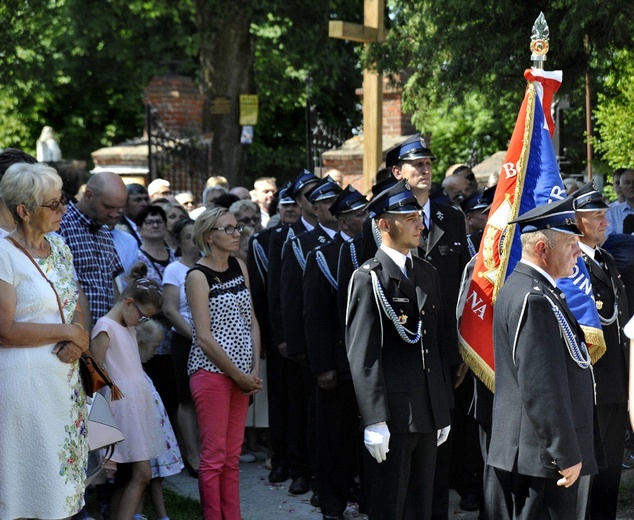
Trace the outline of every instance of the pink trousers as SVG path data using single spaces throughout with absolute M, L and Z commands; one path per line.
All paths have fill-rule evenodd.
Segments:
M 244 434 L 248 404 L 248 396 L 243 395 L 233 380 L 225 375 L 198 369 L 190 378 L 190 386 L 198 418 L 201 444 L 201 460 L 199 470 L 199 487 L 204 520 L 241 520 L 239 488 L 239 460 Z

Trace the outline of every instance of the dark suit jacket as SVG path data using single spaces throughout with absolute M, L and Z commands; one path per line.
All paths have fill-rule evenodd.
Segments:
M 445 319 L 444 324 L 444 334 L 448 337 L 447 349 L 443 354 L 443 361 L 446 367 L 456 366 L 462 362 L 458 347 L 457 327 L 455 313 L 463 270 L 470 259 L 466 239 L 466 229 L 464 215 L 454 207 L 432 201 L 430 203 L 431 226 L 426 245 L 422 238 L 418 251 L 418 255 L 432 264 L 436 269 L 440 278 L 442 290 L 441 295 Z
M 428 433 L 450 424 L 449 397 L 441 363 L 440 352 L 444 340 L 441 330 L 440 284 L 436 271 L 426 262 L 414 256 L 415 285 L 405 277 L 399 268 L 380 248 L 375 257 L 362 265 L 352 276 L 346 330 L 346 345 L 353 382 L 364 426 L 386 420 L 391 433 Z M 397 315 L 407 317 L 405 326 L 415 332 L 420 315 L 423 331 L 422 343 L 408 344 L 400 338 L 394 325 L 377 306 L 370 272 L 376 273 L 384 293 Z
M 274 343 L 277 346 L 285 341 L 280 299 L 282 260 L 282 252 L 284 244 L 289 237 L 305 232 L 306 229 L 301 219 L 289 227 L 285 225 L 279 226 L 272 231 L 270 240 L 268 253 L 269 265 L 267 281 L 267 298 L 269 310 L 270 325 Z
M 302 283 L 304 266 L 300 265 L 298 254 L 304 263 L 308 253 L 317 246 L 325 244 L 331 239 L 321 226 L 317 225 L 312 231 L 299 234 L 285 242 L 282 252 L 282 264 L 280 288 L 280 301 L 285 340 L 287 345 L 288 357 L 306 355 L 306 345 L 303 314 L 303 287 Z
M 597 405 L 607 404 L 626 403 L 628 398 L 629 341 L 622 331 L 622 327 L 627 323 L 628 315 L 628 304 L 624 285 L 619 274 L 613 257 L 606 250 L 600 249 L 607 271 L 603 269 L 593 260 L 584 254 L 583 258 L 588 270 L 593 287 L 593 292 L 598 311 L 601 317 L 607 319 L 612 318 L 615 311 L 615 303 L 618 307 L 618 318 L 608 325 L 602 325 L 607 352 L 594 364 L 594 374 L 596 383 Z
M 339 233 L 333 240 L 312 250 L 308 255 L 303 278 L 304 302 L 304 322 L 307 350 L 311 371 L 315 374 L 336 369 L 338 379 L 350 379 L 350 374 L 337 302 L 338 283 L 337 278 L 337 271 L 340 249 L 344 241 Z M 325 261 L 325 269 L 318 263 L 318 257 Z M 333 280 L 329 280 L 324 273 L 325 270 Z M 337 282 L 337 286 L 333 286 L 332 281 Z
M 496 380 L 491 441 L 487 463 L 503 470 L 531 476 L 556 479 L 562 478 L 558 471 L 582 462 L 581 475 L 597 473 L 596 454 L 602 454 L 598 427 L 595 432 L 595 413 L 592 377 L 590 369 L 581 369 L 571 357 L 561 334 L 559 323 L 551 306 L 551 302 L 558 307 L 568 323 L 578 343 L 584 340 L 583 332 L 568 307 L 560 290 L 554 289 L 545 277 L 532 267 L 520 262 L 501 288 L 496 301 L 494 319 L 495 372 Z
M 268 311 L 269 307 L 267 299 L 268 258 L 269 242 L 274 228 L 267 228 L 252 236 L 249 240 L 247 262 L 247 270 L 249 275 L 250 285 L 250 290 L 253 302 L 254 309 L 260 328 L 262 347 L 267 348 L 274 346 Z
M 338 300 L 339 311 L 342 328 L 345 328 L 345 321 L 348 292 L 348 286 L 353 273 L 362 264 L 374 256 L 380 243 L 380 234 L 373 224 L 373 219 L 367 218 L 364 222 L 362 232 L 343 244 L 341 248 L 339 257 L 338 274 L 339 283 Z

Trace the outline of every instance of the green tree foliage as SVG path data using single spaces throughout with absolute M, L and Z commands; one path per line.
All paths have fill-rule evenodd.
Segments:
M 565 113 L 562 128 L 562 144 L 567 148 L 573 170 L 580 171 L 585 156 L 583 107 L 584 103 L 583 79 L 589 64 L 602 64 L 614 48 L 631 47 L 631 36 L 634 23 L 634 4 L 628 1 L 568 0 L 522 2 L 471 0 L 388 0 L 388 17 L 390 29 L 385 43 L 372 46 L 364 58 L 365 64 L 373 64 L 382 71 L 395 74 L 405 71 L 409 74 L 405 87 L 405 106 L 412 114 L 418 128 L 432 133 L 434 150 L 441 155 L 457 155 L 462 159 L 469 140 L 460 145 L 439 134 L 446 131 L 458 105 L 465 105 L 464 110 L 476 99 L 480 105 L 479 113 L 484 120 L 492 118 L 505 126 L 503 131 L 491 133 L 490 127 L 473 128 L 467 139 L 477 143 L 476 148 L 493 141 L 502 149 L 511 134 L 513 124 L 505 112 L 510 109 L 515 118 L 524 88 L 523 70 L 531 66 L 529 46 L 532 25 L 540 11 L 544 11 L 550 30 L 550 47 L 546 69 L 563 69 L 564 81 L 559 93 L 570 95 L 573 109 Z M 591 69 L 594 78 L 604 69 Z
M 596 149 L 603 153 L 604 159 L 612 168 L 631 167 L 634 163 L 634 53 L 629 50 L 621 50 L 614 53 L 611 63 L 613 69 L 603 77 L 603 92 L 599 94 L 599 104 L 595 112 L 596 122 L 599 138 L 596 142 Z
M 272 175 L 282 179 L 292 178 L 306 163 L 306 117 L 305 110 L 307 95 L 327 125 L 340 128 L 351 135 L 353 129 L 359 125 L 361 116 L 359 101 L 354 90 L 361 86 L 362 73 L 354 44 L 328 38 L 328 22 L 332 17 L 359 23 L 363 10 L 362 1 L 330 0 L 297 0 L 293 2 L 270 2 L 262 6 L 252 26 L 256 46 L 255 81 L 261 104 L 260 120 L 255 130 L 255 140 L 249 151 L 248 172 L 252 179 L 258 175 Z
M 51 125 L 59 136 L 65 157 L 90 160 L 90 151 L 142 135 L 144 122 L 143 89 L 153 76 L 168 71 L 163 62 L 177 60 L 179 72 L 207 85 L 203 90 L 209 92 L 212 84 L 224 96 L 229 85 L 220 81 L 219 60 L 204 52 L 216 37 L 219 42 L 217 52 L 224 53 L 223 40 L 230 38 L 233 28 L 231 16 L 247 16 L 247 34 L 241 36 L 246 43 L 228 65 L 237 69 L 255 56 L 251 82 L 240 86 L 240 93 L 257 93 L 260 97 L 260 118 L 255 130 L 255 143 L 249 147 L 247 169 L 250 180 L 264 174 L 289 178 L 305 165 L 305 126 L 306 78 L 312 78 L 311 99 L 327 124 L 345 127 L 349 131 L 359 125 L 360 115 L 355 89 L 362 81 L 354 44 L 328 38 L 328 19 L 335 17 L 358 22 L 362 14 L 362 1 L 332 0 L 282 2 L 278 0 L 222 2 L 217 0 L 185 0 L 178 2 L 163 0 L 29 0 L 6 0 L 0 4 L 0 17 L 3 27 L 0 37 L 0 148 L 12 146 L 33 152 L 43 124 Z
M 33 152 L 43 124 L 52 125 L 60 139 L 64 156 L 90 160 L 90 151 L 140 135 L 143 129 L 143 90 L 153 75 L 166 69 L 161 62 L 173 60 L 182 62 L 182 72 L 195 75 L 197 46 L 192 7 L 188 1 L 174 2 L 159 0 L 91 0 L 33 0 L 28 2 L 10 0 L 0 5 L 0 18 L 3 26 L 0 48 L 3 65 L 0 69 L 0 83 L 3 87 L 0 93 L 0 147 L 14 146 Z

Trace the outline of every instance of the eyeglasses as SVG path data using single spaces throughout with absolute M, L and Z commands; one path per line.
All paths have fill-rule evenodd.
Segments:
M 245 224 L 250 223 L 258 224 L 256 223 L 261 222 L 261 216 L 255 216 L 251 217 L 243 217 L 239 219 L 237 221 Z
M 240 225 L 236 226 L 214 227 L 210 228 L 210 230 L 214 230 L 223 231 L 228 235 L 233 235 L 235 231 L 239 231 L 237 232 L 241 234 L 244 229 L 244 225 L 240 224 Z
M 46 205 L 40 205 L 40 207 L 44 207 L 49 209 L 54 212 L 58 210 L 60 205 L 61 205 L 65 206 L 68 202 L 68 198 L 66 196 L 62 195 L 59 200 L 58 200 Z
M 138 306 L 134 301 L 132 301 L 132 305 L 134 306 L 137 311 L 139 315 L 138 323 L 143 323 L 148 322 L 151 318 L 142 312 L 140 308 Z
M 165 223 L 162 219 L 150 220 L 148 219 L 143 222 L 144 227 L 146 225 L 149 227 L 157 226 L 159 227 L 166 224 Z

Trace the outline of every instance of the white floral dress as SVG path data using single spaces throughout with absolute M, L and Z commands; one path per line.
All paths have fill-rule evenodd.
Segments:
M 0 346 L 0 519 L 29 518 L 57 519 L 72 516 L 83 506 L 86 465 L 88 450 L 86 434 L 86 397 L 81 384 L 77 363 L 64 364 L 52 352 L 55 344 L 41 346 L 13 348 Z M 50 286 L 27 257 L 8 240 L 0 237 L 0 280 L 12 285 L 16 292 L 15 322 L 60 324 L 61 320 L 55 294 Z M 77 300 L 77 287 L 73 278 L 71 253 L 58 235 L 46 235 L 51 247 L 51 255 L 44 259 L 36 259 L 44 273 L 54 284 L 61 300 L 66 320 L 71 322 Z

